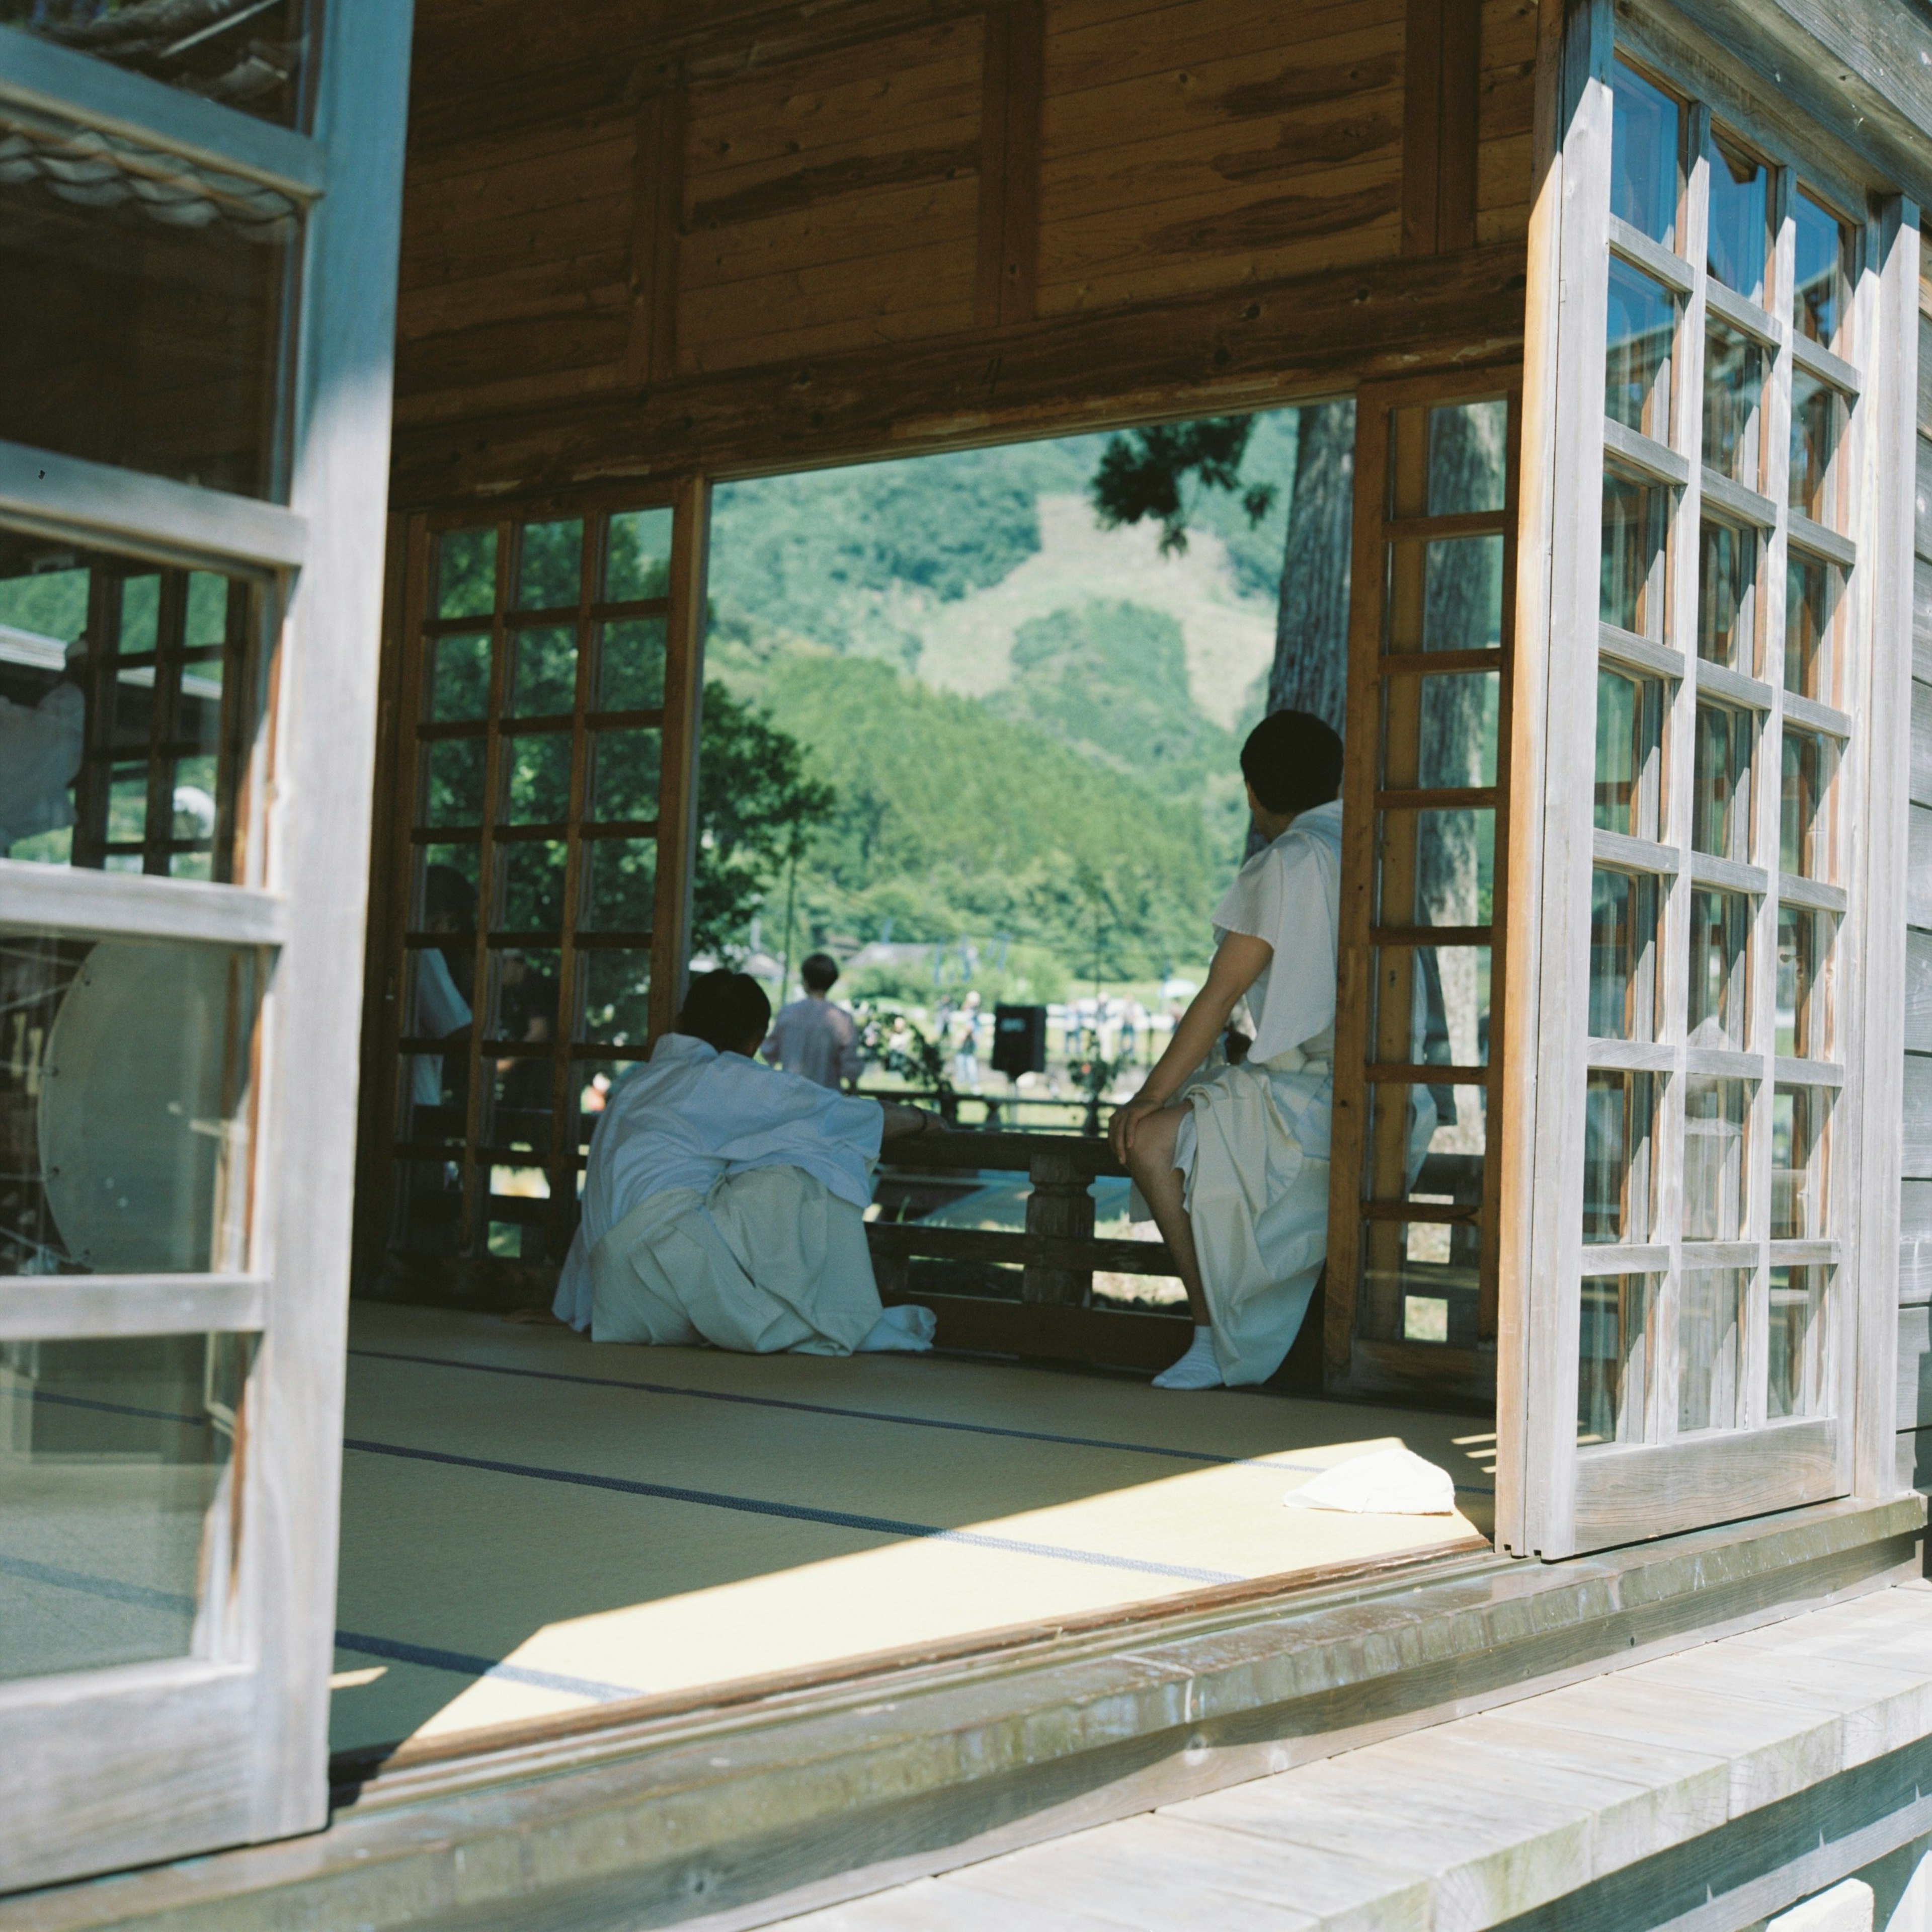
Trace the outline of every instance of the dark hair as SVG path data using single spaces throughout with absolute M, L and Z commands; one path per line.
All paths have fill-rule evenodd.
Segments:
M 740 1051 L 754 1035 L 761 1040 L 770 1025 L 771 1011 L 769 999 L 757 981 L 748 974 L 720 968 L 692 980 L 676 1024 L 676 1032 L 701 1039 L 719 1052 Z
M 1340 736 L 1325 722 L 1310 713 L 1286 709 L 1265 717 L 1249 734 L 1240 753 L 1242 772 L 1263 808 L 1271 812 L 1298 812 L 1333 800 L 1340 794 L 1344 752 Z
M 815 952 L 805 958 L 800 966 L 801 977 L 806 987 L 818 992 L 828 992 L 840 976 L 840 970 L 836 961 L 824 952 Z
M 423 878 L 423 898 L 425 924 L 447 920 L 457 932 L 473 929 L 476 920 L 476 890 L 457 868 L 445 863 L 432 863 L 425 868 Z

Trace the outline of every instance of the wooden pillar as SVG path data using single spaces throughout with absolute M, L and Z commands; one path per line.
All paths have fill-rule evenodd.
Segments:
M 1090 1178 L 1077 1159 L 1048 1144 L 1032 1154 L 1030 1165 L 1032 1190 L 1027 1204 L 1026 1231 L 1029 1236 L 1046 1235 L 1091 1240 L 1094 1228 L 1094 1204 L 1089 1190 Z M 1091 1269 L 1055 1268 L 1028 1262 L 1023 1270 L 1022 1298 L 1026 1303 L 1067 1306 L 1084 1306 L 1090 1297 Z

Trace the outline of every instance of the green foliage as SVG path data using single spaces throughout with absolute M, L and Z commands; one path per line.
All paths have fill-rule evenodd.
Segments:
M 706 682 L 700 737 L 698 807 L 699 853 L 693 888 L 692 950 L 723 957 L 742 951 L 746 928 L 787 862 L 802 852 L 813 830 L 830 819 L 838 801 L 833 788 L 806 772 L 802 745 L 758 708 L 737 698 L 720 682 Z
M 1216 490 L 1237 496 L 1251 526 L 1260 524 L 1273 507 L 1278 490 L 1269 482 L 1241 483 L 1241 469 L 1255 420 L 1252 416 L 1211 418 L 1126 431 L 1109 436 L 1089 489 L 1098 518 L 1107 528 L 1136 524 L 1151 515 L 1161 521 L 1161 554 L 1174 554 L 1186 550 L 1190 505 L 1187 484 L 1191 478 L 1202 493 Z
M 27 574 L 0 581 L 0 623 L 70 644 L 87 628 L 89 572 L 82 568 Z

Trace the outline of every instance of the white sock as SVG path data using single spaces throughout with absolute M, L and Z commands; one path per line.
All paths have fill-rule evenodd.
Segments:
M 1215 1349 L 1211 1326 L 1196 1325 L 1189 1349 L 1171 1367 L 1154 1378 L 1154 1387 L 1172 1390 L 1199 1390 L 1224 1385 Z
M 909 1304 L 896 1304 L 886 1310 L 868 1335 L 858 1345 L 855 1352 L 925 1352 L 932 1348 L 936 1330 L 936 1317 L 926 1307 Z

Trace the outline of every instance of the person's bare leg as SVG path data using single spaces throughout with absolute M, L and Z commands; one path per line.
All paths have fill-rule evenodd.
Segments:
M 1166 1242 L 1186 1291 L 1196 1331 L 1189 1351 L 1155 1381 L 1156 1387 L 1187 1388 L 1220 1386 L 1222 1381 L 1213 1348 L 1211 1324 L 1184 1196 L 1184 1178 L 1174 1164 L 1174 1144 L 1183 1114 L 1179 1108 L 1166 1108 L 1138 1122 L 1126 1165 Z

